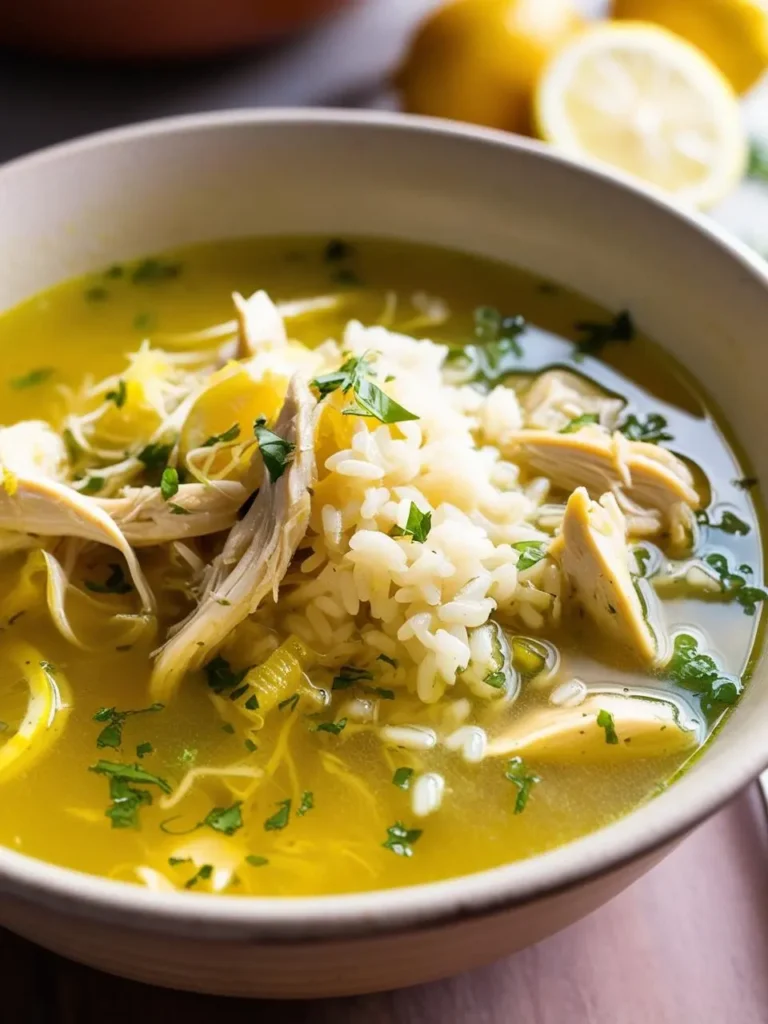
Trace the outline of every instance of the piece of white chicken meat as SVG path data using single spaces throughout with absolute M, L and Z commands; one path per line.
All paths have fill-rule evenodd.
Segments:
M 528 389 L 522 394 L 521 405 L 526 427 L 554 431 L 559 431 L 576 418 L 584 414 L 593 414 L 601 426 L 609 430 L 615 429 L 620 415 L 626 404 L 626 400 L 620 396 L 603 388 L 590 378 L 563 368 L 554 368 L 537 375 Z
M 283 474 L 274 482 L 266 472 L 256 499 L 244 518 L 233 527 L 222 552 L 216 560 L 197 607 L 159 651 L 152 675 L 151 688 L 155 699 L 166 701 L 173 695 L 186 672 L 207 662 L 239 623 L 256 610 L 266 595 L 272 592 L 276 598 L 279 587 L 299 544 L 307 530 L 310 512 L 310 490 L 316 475 L 314 451 L 314 410 L 316 404 L 305 383 L 295 376 L 290 383 L 284 404 L 272 431 L 294 446 L 291 460 Z
M 548 552 L 559 564 L 575 600 L 606 639 L 622 648 L 637 662 L 647 668 L 662 666 L 669 658 L 670 646 L 660 624 L 661 615 L 657 600 L 651 589 L 640 591 L 643 581 L 636 579 L 630 571 L 630 552 L 627 546 L 626 520 L 612 493 L 603 494 L 599 502 L 591 500 L 585 488 L 579 486 L 569 498 L 560 532 L 551 545 Z

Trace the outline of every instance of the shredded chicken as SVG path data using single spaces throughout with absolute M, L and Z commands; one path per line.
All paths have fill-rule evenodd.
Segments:
M 232 296 L 236 311 L 238 327 L 238 342 L 235 358 L 243 359 L 253 355 L 264 345 L 271 347 L 285 345 L 287 341 L 287 335 L 282 315 L 265 291 L 261 290 L 255 293 L 247 300 L 240 294 L 236 292 Z
M 610 430 L 615 428 L 626 402 L 624 398 L 605 390 L 588 378 L 568 370 L 557 368 L 539 374 L 525 393 L 521 402 L 527 427 L 559 431 L 573 419 L 585 413 L 597 415 L 600 425 Z
M 275 597 L 292 558 L 308 526 L 310 510 L 310 489 L 315 478 L 313 399 L 307 387 L 297 376 L 291 380 L 284 405 L 273 431 L 295 445 L 292 462 L 276 482 L 272 482 L 267 474 L 256 499 L 245 517 L 232 528 L 222 553 L 217 558 L 198 606 L 158 653 L 151 684 L 155 699 L 168 700 L 186 672 L 208 660 L 233 629 L 258 607 L 263 598 L 272 590 Z
M 626 534 L 626 520 L 611 493 L 603 495 L 599 503 L 590 500 L 585 488 L 579 487 L 569 498 L 560 533 L 550 547 L 549 554 L 559 562 L 577 603 L 587 614 L 603 635 L 624 649 L 645 666 L 657 667 L 669 659 L 669 644 L 658 622 L 660 615 L 656 607 L 657 599 L 650 588 L 641 595 L 638 589 L 639 582 L 631 575 Z
M 643 514 L 655 523 L 656 533 L 670 529 L 679 518 L 682 510 L 699 508 L 700 499 L 687 466 L 670 451 L 657 445 L 638 441 L 629 441 L 620 433 L 609 434 L 595 425 L 571 433 L 531 430 L 520 431 L 508 440 L 504 455 L 523 464 L 535 472 L 550 478 L 554 487 L 569 493 L 583 485 L 593 498 L 612 491 L 623 511 L 637 515 Z
M 134 552 L 123 534 L 109 515 L 92 500 L 79 494 L 66 485 L 39 477 L 6 474 L 3 485 L 0 489 L 0 529 L 41 536 L 76 537 L 108 545 L 117 549 L 123 555 L 145 612 L 154 613 L 154 599 Z

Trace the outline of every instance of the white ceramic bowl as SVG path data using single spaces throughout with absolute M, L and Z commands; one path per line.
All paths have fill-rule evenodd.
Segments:
M 72 275 L 183 243 L 234 236 L 289 233 L 382 235 L 459 248 L 528 268 L 615 308 L 629 307 L 641 327 L 687 364 L 719 403 L 761 480 L 768 480 L 768 447 L 763 440 L 767 369 L 768 281 L 763 263 L 709 225 L 614 176 L 577 166 L 536 143 L 447 123 L 370 113 L 277 111 L 221 114 L 163 121 L 95 136 L 20 160 L 0 170 L 0 309 Z M 280 997 L 343 994 L 400 986 L 433 979 L 501 957 L 567 925 L 611 898 L 661 858 L 679 838 L 744 786 L 768 762 L 768 677 L 762 656 L 740 705 L 702 757 L 673 788 L 617 823 L 547 854 L 475 875 L 407 889 L 323 898 L 270 899 L 157 893 L 63 869 L 0 848 L 0 923 L 66 956 L 143 981 L 209 992 Z

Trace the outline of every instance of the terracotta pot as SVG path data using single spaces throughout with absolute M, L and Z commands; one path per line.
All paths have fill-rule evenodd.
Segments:
M 0 44 L 31 50 L 38 50 L 64 56 L 96 58 L 185 57 L 208 55 L 239 49 L 289 33 L 301 28 L 351 0 L 100 0 L 7 0 L 0 4 Z
M 282 110 L 198 115 L 110 132 L 29 156 L 0 170 L 0 309 L 64 279 L 119 261 L 198 241 L 260 234 L 375 235 L 462 249 L 522 266 L 613 308 L 631 308 L 640 326 L 695 372 L 700 385 L 714 397 L 761 481 L 768 481 L 768 448 L 763 439 L 768 346 L 761 343 L 768 317 L 768 274 L 765 263 L 704 220 L 682 212 L 616 174 L 577 165 L 541 144 L 467 126 L 380 113 Z M 429 980 L 499 957 L 544 937 L 600 906 L 658 861 L 683 834 L 737 793 L 768 762 L 768 669 L 761 653 L 741 703 L 683 777 L 658 796 L 609 826 L 543 855 L 449 881 L 378 892 L 295 898 L 238 897 L 154 891 L 57 867 L 0 847 L 0 923 L 67 956 L 134 978 L 181 988 L 240 995 L 301 997 L 371 991 Z

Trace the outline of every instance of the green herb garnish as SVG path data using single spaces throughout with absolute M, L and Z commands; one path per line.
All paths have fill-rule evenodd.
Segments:
M 546 556 L 546 544 L 542 541 L 521 541 L 513 544 L 512 547 L 521 553 L 517 563 L 517 568 L 518 572 L 522 572 L 531 567 L 537 563 Z
M 431 528 L 432 512 L 422 512 L 412 500 L 411 502 L 406 523 L 404 527 L 394 526 L 390 534 L 393 537 L 398 537 L 409 536 L 415 540 L 422 543 L 426 540 Z
M 466 382 L 493 385 L 518 369 L 519 360 L 524 355 L 519 339 L 527 328 L 526 321 L 520 315 L 504 316 L 494 307 L 481 306 L 474 311 L 474 340 L 468 344 L 450 349 L 447 358 L 449 364 L 465 364 Z
M 398 667 L 398 661 L 384 654 L 379 654 L 376 660 L 382 661 L 394 668 Z
M 597 725 L 605 730 L 605 737 L 606 743 L 613 745 L 618 744 L 619 740 L 615 728 L 613 714 L 601 708 L 597 715 Z
M 324 250 L 324 260 L 327 262 L 338 262 L 351 257 L 354 253 L 353 247 L 344 241 L 339 239 L 333 239 L 329 241 Z
M 748 615 L 754 615 L 758 604 L 768 598 L 768 594 L 765 590 L 747 584 L 746 575 L 751 574 L 750 566 L 739 566 L 739 572 L 734 572 L 730 569 L 727 556 L 719 553 L 711 553 L 704 556 L 704 561 L 718 574 L 721 585 L 721 596 L 728 601 L 736 601 Z
M 105 480 L 103 477 L 95 476 L 90 476 L 83 485 L 79 489 L 81 494 L 89 495 L 99 493 L 103 488 L 105 484 Z
M 99 709 L 93 717 L 93 721 L 106 724 L 97 737 L 96 741 L 97 747 L 118 749 L 122 741 L 122 732 L 126 719 L 133 716 L 148 713 L 161 711 L 165 706 L 161 703 L 155 703 L 146 708 L 134 710 L 118 711 L 115 707 L 103 708 Z
M 300 699 L 300 694 L 297 692 L 278 703 L 278 710 L 282 710 L 288 708 L 290 713 L 296 709 Z
M 700 652 L 696 638 L 688 634 L 682 633 L 675 636 L 672 657 L 665 667 L 665 676 L 678 685 L 694 693 L 699 699 L 703 711 L 710 720 L 720 714 L 724 708 L 735 703 L 742 689 L 741 679 L 722 673 L 712 656 Z
M 732 483 L 739 489 L 747 491 L 757 486 L 759 480 L 755 477 L 745 477 L 733 480 Z
M 268 831 L 281 830 L 286 827 L 289 822 L 291 807 L 291 799 L 287 799 L 277 803 L 278 810 L 269 818 L 264 822 L 264 829 Z
M 387 840 L 381 845 L 386 849 L 390 850 L 398 856 L 407 857 L 413 856 L 413 846 L 423 834 L 423 830 L 419 829 L 408 829 L 402 822 L 398 821 L 387 829 Z
M 674 440 L 673 435 L 667 432 L 667 420 L 658 413 L 649 413 L 643 421 L 633 414 L 629 415 L 617 429 L 630 440 L 658 444 L 662 442 Z
M 635 336 L 635 327 L 630 313 L 626 310 L 620 312 L 609 322 L 579 321 L 574 324 L 575 328 L 581 336 L 576 343 L 580 355 L 594 355 L 601 351 L 607 345 L 614 342 L 629 343 Z
M 332 684 L 332 691 L 345 690 L 360 682 L 373 679 L 373 675 L 367 670 L 357 668 L 353 666 L 342 666 L 338 675 L 334 677 Z
M 364 686 L 363 689 L 365 693 L 376 696 L 382 699 L 389 700 L 395 700 L 395 694 L 393 690 L 377 686 Z
M 154 752 L 154 746 L 149 742 L 143 742 L 138 744 L 136 748 L 136 754 L 140 759 Z
M 572 419 L 563 427 L 559 431 L 559 433 L 568 434 L 578 432 L 582 427 L 599 424 L 599 415 L 596 413 L 585 413 Z
M 747 172 L 748 177 L 761 181 L 768 182 L 768 143 L 760 139 L 750 139 L 749 158 Z
M 131 274 L 131 281 L 135 284 L 159 283 L 177 278 L 181 271 L 181 263 L 155 258 L 147 258 L 137 264 Z
M 220 443 L 229 443 L 237 439 L 240 434 L 240 425 L 235 422 L 232 426 L 222 433 L 217 435 L 213 435 L 207 438 L 200 447 L 212 447 Z
M 188 889 L 194 888 L 199 881 L 206 881 L 210 879 L 213 873 L 213 865 L 209 864 L 204 864 L 199 869 L 196 874 L 186 881 L 185 888 Z
M 201 824 L 226 835 L 231 836 L 243 826 L 243 822 L 241 810 L 242 801 L 237 801 L 228 808 L 215 807 L 206 816 Z
M 106 401 L 110 401 L 114 403 L 117 408 L 122 408 L 126 402 L 127 396 L 127 386 L 125 381 L 121 377 L 118 381 L 116 388 L 107 392 L 105 397 Z
M 178 493 L 179 487 L 179 477 L 178 472 L 174 467 L 167 466 L 163 471 L 160 485 L 160 489 L 163 500 L 168 501 Z
M 46 382 L 55 372 L 54 368 L 48 367 L 42 367 L 31 370 L 27 374 L 13 378 L 9 382 L 11 387 L 16 390 L 19 390 L 37 386 Z
M 302 795 L 299 807 L 297 811 L 297 816 L 303 816 L 313 809 L 314 809 L 314 794 L 310 791 L 304 791 Z
M 245 857 L 245 861 L 251 866 L 256 867 L 260 867 L 268 865 L 269 861 L 266 857 L 250 854 Z
M 288 465 L 292 461 L 295 444 L 281 437 L 266 427 L 266 421 L 262 417 L 254 422 L 254 433 L 259 445 L 260 452 L 265 466 L 269 472 L 270 480 L 274 483 L 282 476 Z
M 420 418 L 406 410 L 382 391 L 370 378 L 373 374 L 372 366 L 365 356 L 349 358 L 339 370 L 314 379 L 311 384 L 318 392 L 321 398 L 339 389 L 346 395 L 351 389 L 356 403 L 351 407 L 343 410 L 344 415 L 355 415 L 376 418 L 386 425 Z
M 143 789 L 136 789 L 138 785 L 156 785 L 166 794 L 171 793 L 171 787 L 165 780 L 148 772 L 137 764 L 127 764 L 99 760 L 96 765 L 90 766 L 89 771 L 109 777 L 111 805 L 104 814 L 111 820 L 112 828 L 136 828 L 139 824 L 138 815 L 141 807 L 152 803 L 151 794 Z
M 205 665 L 204 669 L 209 687 L 218 694 L 224 693 L 233 689 L 241 684 L 249 669 L 245 668 L 236 672 L 232 670 L 229 662 L 219 654 Z
M 125 595 L 134 589 L 131 583 L 126 580 L 123 568 L 120 564 L 114 563 L 109 563 L 110 574 L 104 584 L 89 580 L 85 580 L 85 587 L 90 591 L 96 593 Z
M 504 687 L 506 680 L 505 675 L 503 671 L 495 671 L 486 675 L 483 681 L 485 684 L 495 689 L 500 689 Z
M 168 506 L 172 514 L 177 515 L 192 515 L 191 511 L 176 503 L 170 502 Z
M 314 731 L 319 732 L 326 732 L 335 735 L 339 735 L 345 727 L 347 723 L 347 718 L 342 718 L 337 721 L 319 723 L 315 725 Z
M 505 778 L 517 788 L 517 793 L 514 810 L 514 814 L 521 814 L 525 809 L 534 785 L 541 783 L 541 778 L 534 772 L 528 770 L 522 758 L 518 756 L 509 759 L 505 772 Z
M 712 529 L 717 529 L 727 534 L 732 535 L 745 536 L 750 532 L 751 527 L 732 512 L 726 510 L 721 515 L 720 522 L 715 523 L 710 518 L 707 510 L 699 510 L 696 514 L 696 518 L 699 525 L 705 525 Z
M 414 768 L 403 766 L 396 769 L 393 775 L 392 783 L 399 788 L 406 791 L 410 788 L 412 777 L 414 773 Z

